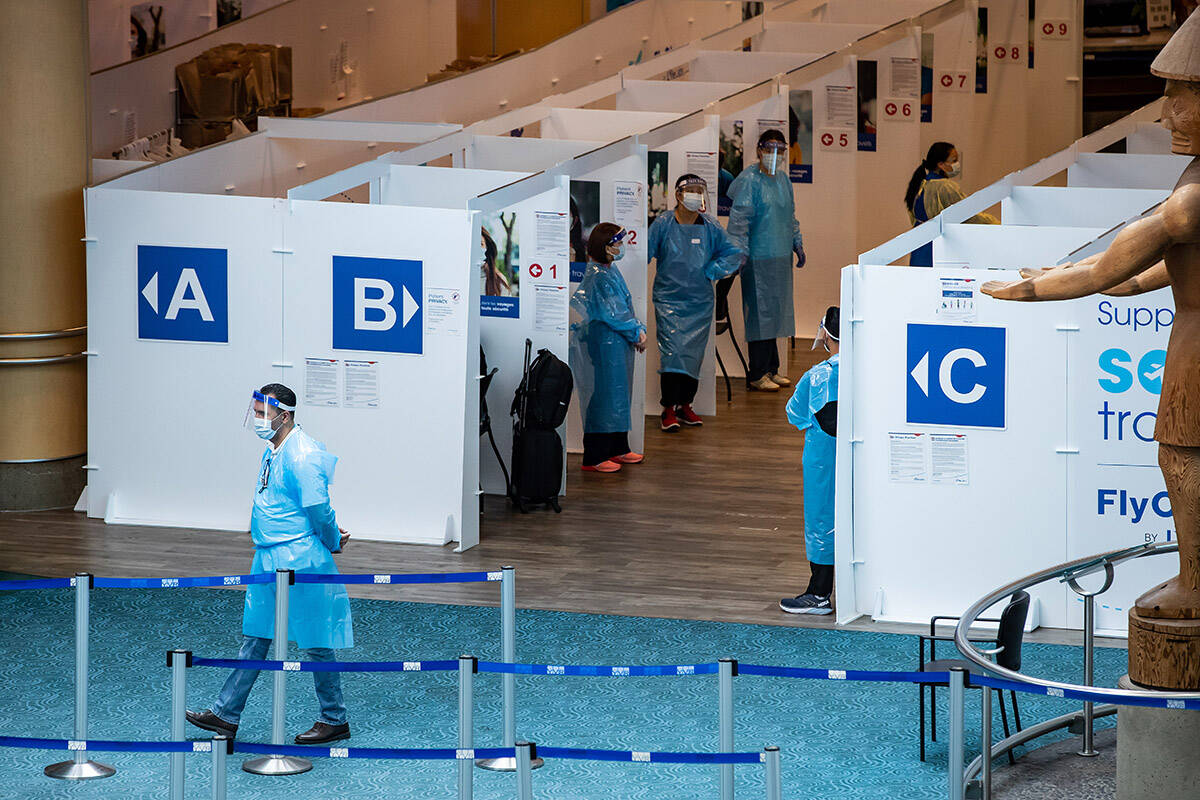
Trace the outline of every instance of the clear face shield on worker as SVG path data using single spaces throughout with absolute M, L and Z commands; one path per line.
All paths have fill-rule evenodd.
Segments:
M 687 174 L 677 180 L 675 189 L 678 194 L 680 204 L 688 211 L 702 213 L 707 213 L 707 198 L 708 190 L 706 180 L 695 175 Z
M 776 174 L 778 167 L 786 163 L 787 155 L 787 143 L 776 140 L 770 140 L 761 144 L 758 149 L 760 163 L 763 171 L 772 176 Z
M 817 334 L 809 350 L 815 350 L 818 346 L 822 346 L 826 352 L 831 352 L 830 343 L 831 341 L 836 343 L 840 341 L 838 336 L 829 330 L 826 326 L 824 317 L 819 323 Z
M 243 427 L 253 432 L 262 439 L 270 441 L 286 421 L 283 412 L 295 412 L 295 406 L 282 403 L 275 397 L 264 395 L 257 391 L 253 391 L 251 398 L 244 417 Z

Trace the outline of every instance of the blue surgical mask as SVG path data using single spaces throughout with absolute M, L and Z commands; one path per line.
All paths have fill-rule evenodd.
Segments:
M 618 244 L 617 253 L 613 256 L 613 262 L 620 261 L 625 255 L 626 249 L 624 243 Z
M 255 433 L 261 439 L 271 441 L 278 432 L 272 425 L 272 421 L 265 418 L 255 418 Z

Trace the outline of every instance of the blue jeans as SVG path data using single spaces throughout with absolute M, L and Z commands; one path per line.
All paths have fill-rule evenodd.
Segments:
M 216 716 L 233 725 L 239 724 L 241 715 L 252 687 L 259 674 L 259 670 L 237 669 L 230 674 L 211 710 Z M 321 712 L 320 721 L 333 725 L 340 725 L 348 722 L 340 682 L 340 672 L 313 672 L 314 683 Z M 272 644 L 270 639 L 244 636 L 238 658 L 244 660 L 265 660 Z M 327 662 L 336 660 L 333 649 L 323 648 L 302 649 L 305 660 Z

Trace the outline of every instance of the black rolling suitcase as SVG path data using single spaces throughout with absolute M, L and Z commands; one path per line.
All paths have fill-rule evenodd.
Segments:
M 573 388 L 573 378 L 568 366 L 547 349 L 539 350 L 537 358 L 530 362 L 532 341 L 526 340 L 523 378 L 516 392 L 511 410 L 514 421 L 512 476 L 509 494 L 513 502 L 524 514 L 531 506 L 546 505 L 561 513 L 558 497 L 562 489 L 563 466 L 563 443 L 556 430 L 565 419 Z

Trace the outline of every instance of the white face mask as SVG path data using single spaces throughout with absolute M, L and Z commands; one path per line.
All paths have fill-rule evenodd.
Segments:
M 961 175 L 962 162 L 960 156 L 960 160 L 952 163 L 950 169 L 946 173 L 947 177 L 957 177 Z
M 682 194 L 682 204 L 687 210 L 695 212 L 700 210 L 704 203 L 704 197 L 702 193 L 688 192 Z

